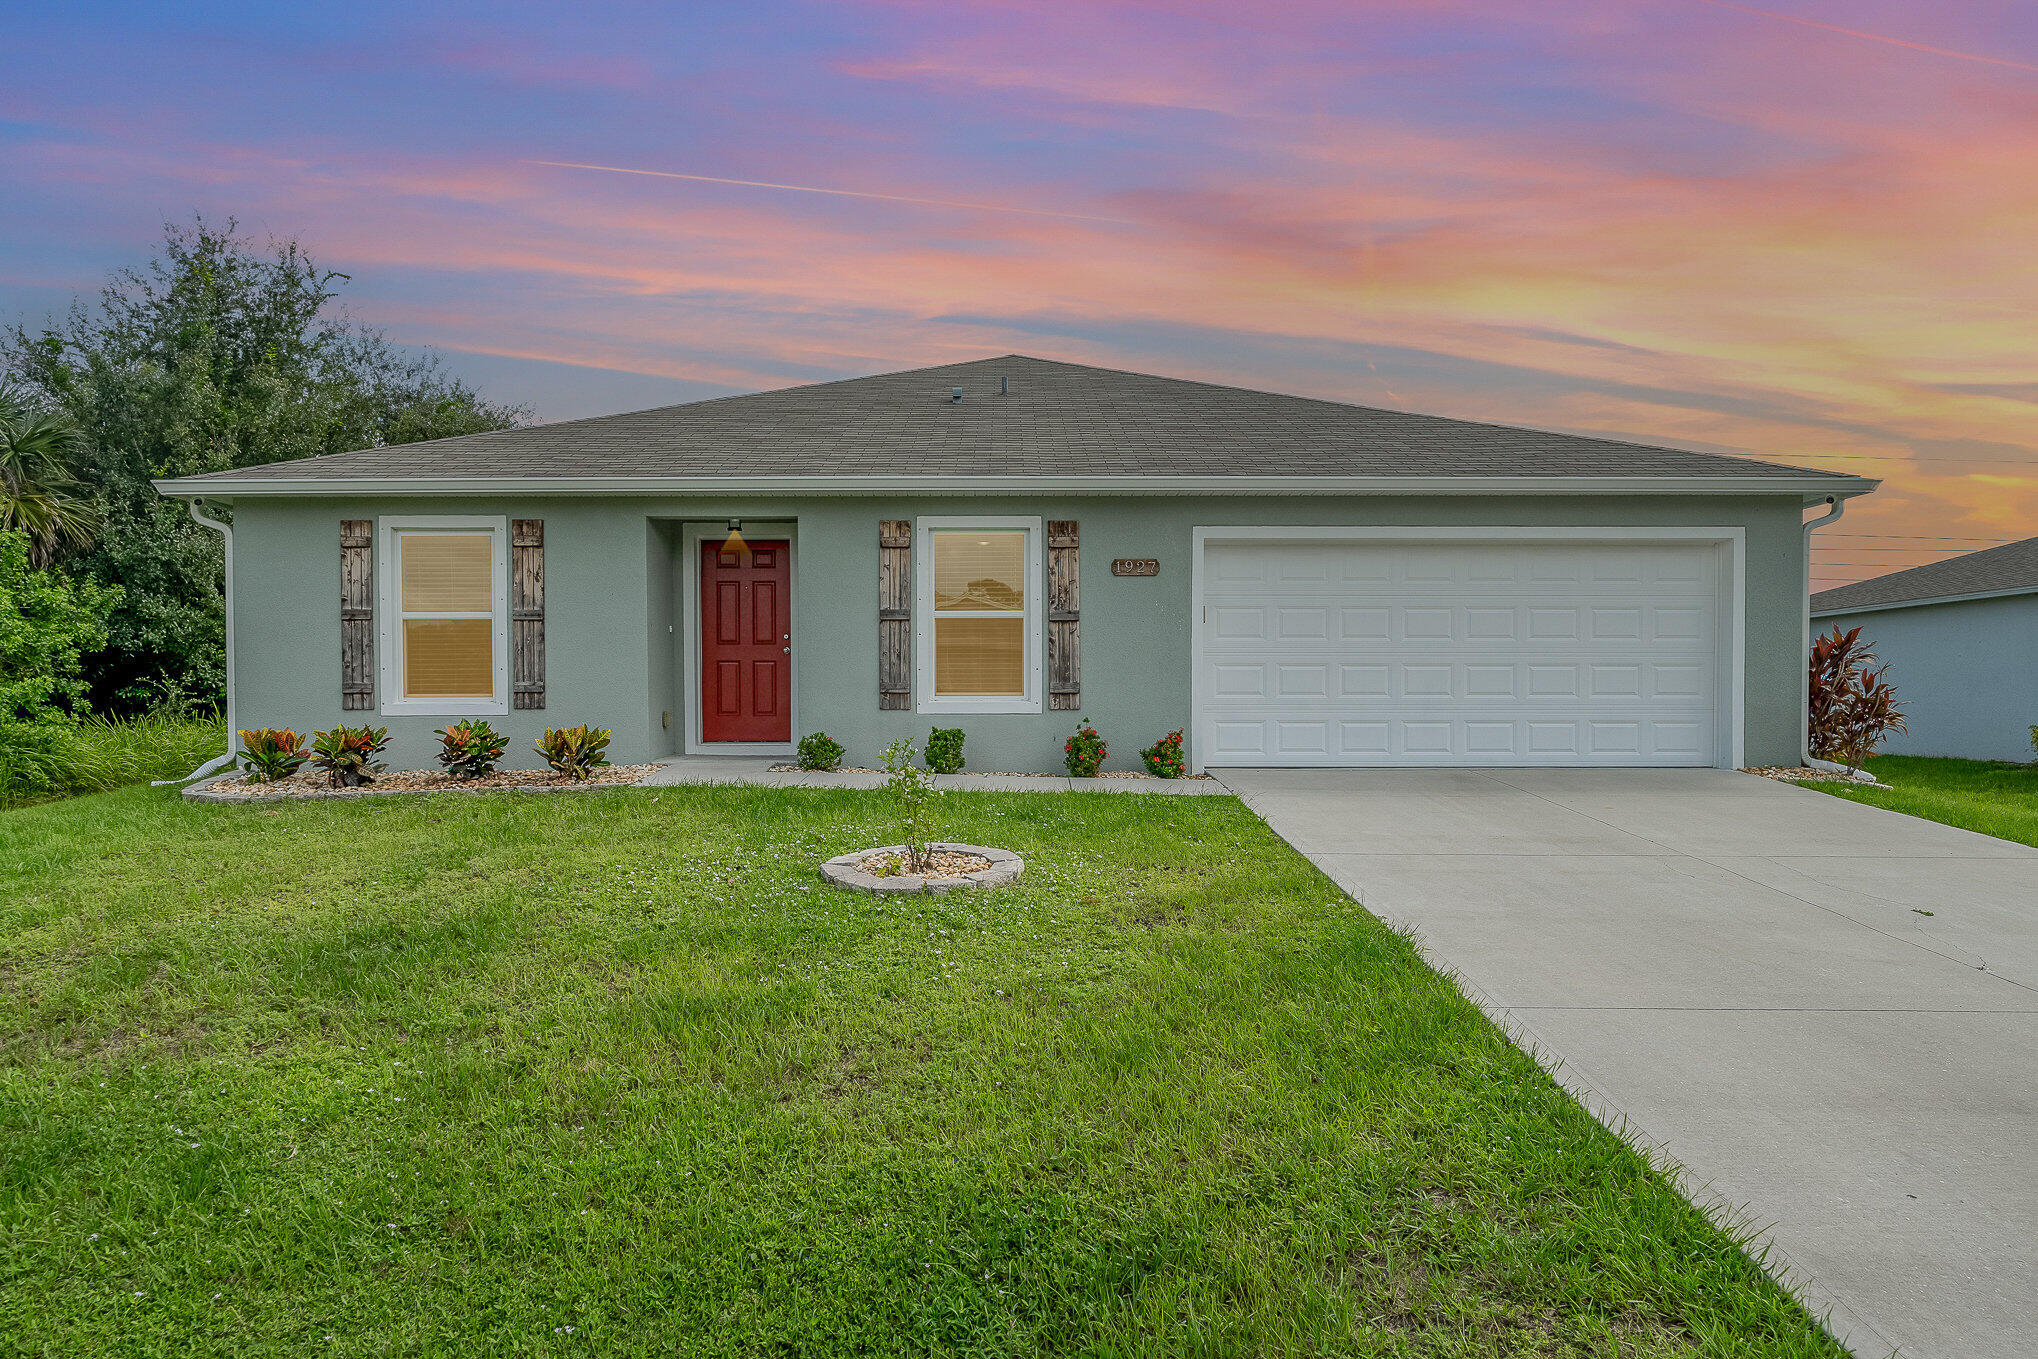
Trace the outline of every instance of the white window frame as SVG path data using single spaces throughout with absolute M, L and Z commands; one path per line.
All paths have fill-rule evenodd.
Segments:
M 378 637 L 380 713 L 392 715 L 497 715 L 509 712 L 508 516 L 383 516 L 378 524 Z M 491 537 L 493 694 L 487 696 L 404 698 L 402 684 L 401 535 L 414 531 L 487 532 Z
M 915 625 L 919 713 L 1040 713 L 1041 709 L 1041 664 L 1045 578 L 1042 518 L 1026 516 L 930 516 L 917 519 Z M 1025 692 L 1022 696 L 936 697 L 935 686 L 934 536 L 941 532 L 1010 532 L 1025 532 Z

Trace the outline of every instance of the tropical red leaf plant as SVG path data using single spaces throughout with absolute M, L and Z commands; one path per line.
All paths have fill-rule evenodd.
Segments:
M 454 779 L 467 780 L 483 777 L 491 772 L 506 750 L 507 741 L 484 720 L 467 719 L 435 732 L 441 739 L 441 749 L 437 756 L 438 761 Z
M 335 788 L 360 786 L 373 782 L 373 775 L 381 772 L 387 767 L 375 758 L 388 744 L 388 729 L 339 725 L 327 731 L 315 732 L 312 747 L 314 767 L 326 773 L 329 786 Z
M 1872 667 L 1878 657 L 1861 638 L 1861 626 L 1844 631 L 1836 626 L 1832 632 L 1814 640 L 1809 665 L 1809 751 L 1814 757 L 1841 763 L 1857 771 L 1890 734 L 1907 730 L 1896 698 L 1896 689 L 1886 680 L 1887 667 Z
M 243 768 L 253 782 L 274 782 L 292 775 L 309 759 L 312 753 L 303 737 L 289 729 L 240 729 L 238 734 L 242 744 L 241 759 Z

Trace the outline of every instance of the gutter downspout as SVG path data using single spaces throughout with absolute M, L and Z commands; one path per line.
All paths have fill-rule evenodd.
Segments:
M 227 735 L 227 751 L 181 778 L 153 781 L 151 786 L 166 786 L 188 783 L 233 763 L 235 756 L 235 641 L 233 539 L 230 525 L 209 517 L 202 512 L 203 498 L 194 497 L 186 504 L 191 518 L 199 524 L 217 531 L 222 537 L 224 549 L 225 667 L 225 723 Z
M 1800 706 L 1800 756 L 1806 767 L 1829 772 L 1848 772 L 1845 766 L 1814 757 L 1810 751 L 1809 715 L 1810 679 L 1808 662 L 1812 643 L 1811 608 L 1811 538 L 1815 529 L 1840 519 L 1844 512 L 1845 499 L 1828 495 L 1825 502 L 1832 507 L 1826 513 L 1803 524 L 1804 546 L 1804 586 L 1801 701 Z

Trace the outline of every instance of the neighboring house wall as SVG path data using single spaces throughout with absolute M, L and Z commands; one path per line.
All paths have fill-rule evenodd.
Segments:
M 1094 724 L 1112 745 L 1107 768 L 1139 768 L 1138 749 L 1190 721 L 1192 528 L 1202 525 L 1702 526 L 1746 530 L 1746 759 L 1757 764 L 1793 763 L 1798 755 L 1802 675 L 1802 512 L 1795 497 L 1300 497 L 922 498 L 878 496 L 819 499 L 748 497 L 741 500 L 613 497 L 243 499 L 235 505 L 238 717 L 242 726 L 326 727 L 343 720 L 389 726 L 392 766 L 429 765 L 442 718 L 342 712 L 339 691 L 339 520 L 390 515 L 492 514 L 545 520 L 547 708 L 489 717 L 509 738 L 512 764 L 535 766 L 530 743 L 544 727 L 588 722 L 613 728 L 612 757 L 621 763 L 666 755 L 685 741 L 680 521 L 797 520 L 797 580 L 792 608 L 798 680 L 796 735 L 824 729 L 846 745 L 851 763 L 874 764 L 884 743 L 903 735 L 922 742 L 931 726 L 963 727 L 973 769 L 1058 769 L 1063 741 L 1078 719 Z M 1080 521 L 1082 709 L 977 716 L 879 710 L 877 692 L 878 520 L 977 514 Z M 1115 557 L 1159 558 L 1157 578 L 1114 578 L 1109 564 Z
M 1820 634 L 1859 626 L 1896 688 L 1909 730 L 1884 743 L 1883 753 L 2019 761 L 2033 759 L 2029 729 L 2038 719 L 2038 594 L 1820 616 L 1813 625 Z

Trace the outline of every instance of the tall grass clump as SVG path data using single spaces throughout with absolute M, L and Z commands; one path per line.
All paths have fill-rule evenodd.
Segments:
M 219 717 L 147 716 L 126 719 L 86 716 L 71 724 L 10 725 L 7 740 L 0 743 L 0 808 L 104 791 L 133 784 L 182 776 L 226 749 L 226 729 Z

